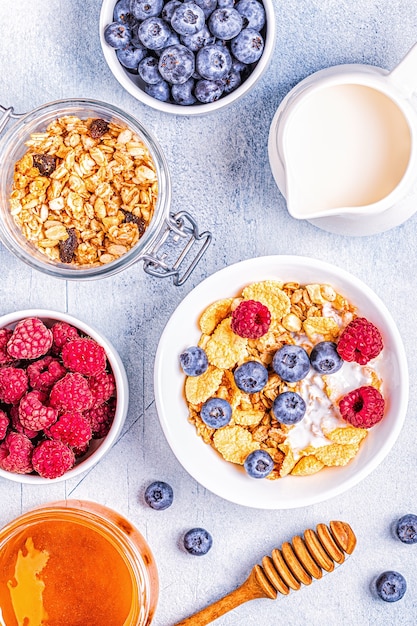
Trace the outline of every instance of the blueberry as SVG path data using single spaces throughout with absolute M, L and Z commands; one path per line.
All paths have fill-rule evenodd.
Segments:
M 114 22 L 108 25 L 107 25 L 104 31 L 104 38 L 107 43 L 113 48 L 118 49 L 123 47 L 130 43 L 131 39 L 131 33 L 130 29 L 123 25 L 117 22 Z
M 379 575 L 375 582 L 376 592 L 381 599 L 387 602 L 395 602 L 399 600 L 404 596 L 407 587 L 405 578 L 399 573 L 395 571 L 385 571 Z
M 164 0 L 130 0 L 130 10 L 134 17 L 138 20 L 144 20 L 150 17 L 154 17 L 158 16 L 161 12 L 164 4 Z
M 162 53 L 166 48 L 170 46 L 179 45 L 180 43 L 180 39 L 177 33 L 173 31 L 171 31 L 169 36 L 166 42 L 163 47 L 158 49 L 154 50 L 154 53 L 159 57 L 160 57 Z
M 193 2 L 188 2 L 181 5 L 174 10 L 171 20 L 171 25 L 174 30 L 181 35 L 188 35 L 193 34 L 201 30 L 205 23 L 205 18 L 203 10 L 198 5 Z
M 171 486 L 167 483 L 162 481 L 155 481 L 148 486 L 145 491 L 144 496 L 145 502 L 152 508 L 156 510 L 163 510 L 167 508 L 172 505 L 173 501 L 173 490 Z
M 137 21 L 133 15 L 130 10 L 130 0 L 118 0 L 114 8 L 113 16 L 113 20 L 130 28 L 134 27 L 137 23 Z
M 314 370 L 324 375 L 334 373 L 340 370 L 343 364 L 343 359 L 338 355 L 336 343 L 329 341 L 323 341 L 314 346 L 310 354 L 310 362 Z
M 307 374 L 310 368 L 310 362 L 308 354 L 301 346 L 293 345 L 285 345 L 274 354 L 272 365 L 275 372 L 286 382 L 296 382 L 303 379 Z
M 204 79 L 198 80 L 195 87 L 194 94 L 198 101 L 202 103 L 209 103 L 217 101 L 223 94 L 224 88 L 220 81 L 214 81 Z
M 295 424 L 302 420 L 306 411 L 306 405 L 304 400 L 298 393 L 291 391 L 287 391 L 278 395 L 275 399 L 272 406 L 272 411 L 275 418 L 281 423 L 289 425 Z
M 159 72 L 158 67 L 158 58 L 151 56 L 147 56 L 141 60 L 138 66 L 138 71 L 139 75 L 145 83 L 150 84 L 155 84 L 161 81 L 162 77 Z
M 246 458 L 244 462 L 244 468 L 250 477 L 259 479 L 263 478 L 269 475 L 272 471 L 274 467 L 274 463 L 269 453 L 264 450 L 255 450 L 249 454 Z
M 170 89 L 169 84 L 163 80 L 158 83 L 152 85 L 146 83 L 144 89 L 146 94 L 160 101 L 167 102 L 170 98 Z
M 165 80 L 173 84 L 180 84 L 186 82 L 193 74 L 195 66 L 195 61 L 194 54 L 183 45 L 181 44 L 167 47 L 162 53 L 159 60 L 159 71 L 164 79 Z
M 204 423 L 211 428 L 220 428 L 225 426 L 231 421 L 232 409 L 230 404 L 228 401 L 221 398 L 211 398 L 202 405 L 201 409 L 200 416 Z
M 150 17 L 141 22 L 138 28 L 138 37 L 144 46 L 151 50 L 155 50 L 164 47 L 172 31 L 166 21 L 158 17 Z
M 264 26 L 266 21 L 265 10 L 262 4 L 256 0 L 239 0 L 235 8 L 240 13 L 243 18 L 243 23 L 245 28 L 248 27 L 253 29 L 259 32 Z
M 234 373 L 234 379 L 238 388 L 247 393 L 255 393 L 260 391 L 265 385 L 268 379 L 268 372 L 264 365 L 256 361 L 248 361 L 237 367 Z
M 173 13 L 182 3 L 180 0 L 169 0 L 164 6 L 161 12 L 161 17 L 165 20 L 170 23 Z
M 395 532 L 398 538 L 404 543 L 408 544 L 412 544 L 417 543 L 417 516 L 413 514 L 406 514 L 400 518 L 397 522 L 395 526 Z
M 218 8 L 232 8 L 235 6 L 236 2 L 236 0 L 218 0 L 217 5 Z
M 206 45 L 210 45 L 215 43 L 215 38 L 210 32 L 205 25 L 201 30 L 194 34 L 190 35 L 185 35 L 181 37 L 181 42 L 188 48 L 192 51 L 196 52 Z
M 137 70 L 139 63 L 144 57 L 146 53 L 146 49 L 142 46 L 137 48 L 130 43 L 125 46 L 116 50 L 116 55 L 119 61 L 124 67 L 128 69 Z
M 193 528 L 186 532 L 183 539 L 184 549 L 189 553 L 196 556 L 201 556 L 206 554 L 211 549 L 213 541 L 210 533 L 206 530 L 202 528 Z
M 174 101 L 178 104 L 183 105 L 190 105 L 195 103 L 196 99 L 193 93 L 195 82 L 193 78 L 189 78 L 185 83 L 172 85 L 171 92 L 172 97 Z
M 240 14 L 235 8 L 224 8 L 220 9 L 216 9 L 210 16 L 208 22 L 208 27 L 211 33 L 216 37 L 223 40 L 229 40 L 237 36 L 242 29 L 243 22 Z
M 222 81 L 224 85 L 224 93 L 226 94 L 230 93 L 240 86 L 242 82 L 241 73 L 237 71 L 232 70 Z
M 192 1 L 200 7 L 203 11 L 205 18 L 207 19 L 212 12 L 216 9 L 217 5 L 217 0 L 185 0 L 183 1 L 188 2 Z
M 243 63 L 249 64 L 258 61 L 262 55 L 264 47 L 264 41 L 262 35 L 256 30 L 249 28 L 245 28 L 231 41 L 231 50 L 234 56 Z
M 232 64 L 232 57 L 226 48 L 215 45 L 208 45 L 199 50 L 196 56 L 196 68 L 202 77 L 208 80 L 220 80 L 229 74 Z
M 207 370 L 208 366 L 208 360 L 205 351 L 201 348 L 196 346 L 192 346 L 183 351 L 180 355 L 180 363 L 183 370 L 186 375 L 191 376 L 199 376 Z

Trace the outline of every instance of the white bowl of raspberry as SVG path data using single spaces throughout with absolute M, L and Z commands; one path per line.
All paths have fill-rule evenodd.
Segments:
M 20 482 L 36 484 L 69 479 L 91 468 L 108 452 L 119 436 L 126 417 L 128 405 L 128 382 L 123 364 L 115 348 L 94 328 L 68 314 L 44 309 L 29 309 L 0 316 L 0 477 Z
M 181 464 L 202 485 L 223 498 L 241 505 L 263 509 L 290 509 L 314 504 L 344 493 L 369 475 L 387 457 L 399 434 L 406 415 L 408 400 L 408 366 L 403 343 L 393 318 L 380 298 L 359 279 L 339 267 L 311 258 L 292 256 L 271 256 L 251 259 L 224 268 L 197 285 L 179 305 L 171 317 L 161 337 L 156 356 L 154 379 L 156 403 L 161 424 L 168 441 Z M 297 376 L 290 375 L 293 363 Z
M 99 26 L 102 49 L 106 61 L 113 75 L 128 92 L 142 103 L 163 112 L 178 115 L 193 116 L 216 112 L 234 103 L 254 88 L 265 74 L 274 53 L 276 34 L 274 0 L 241 0 L 237 2 L 219 3 L 215 0 L 195 0 L 191 3 L 173 2 L 169 0 L 160 0 L 144 3 L 139 0 L 103 0 Z

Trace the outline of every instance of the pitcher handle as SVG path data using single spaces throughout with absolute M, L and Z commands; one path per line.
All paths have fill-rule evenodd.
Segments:
M 417 92 L 417 44 L 415 44 L 408 52 L 395 68 L 388 74 L 388 78 L 392 79 L 398 88 L 405 92 L 406 96 L 408 97 Z

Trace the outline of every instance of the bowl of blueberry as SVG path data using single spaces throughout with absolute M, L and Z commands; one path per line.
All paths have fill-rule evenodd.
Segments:
M 72 478 L 93 467 L 110 449 L 118 438 L 126 418 L 128 403 L 128 383 L 124 366 L 115 348 L 94 328 L 67 314 L 41 309 L 29 309 L 0 316 L 0 477 L 27 484 L 46 484 Z
M 266 70 L 273 54 L 275 39 L 275 20 L 273 0 L 103 0 L 100 18 L 100 38 L 104 56 L 114 76 L 129 93 L 142 102 L 161 111 L 182 115 L 199 115 L 216 111 L 234 102 L 254 87 Z

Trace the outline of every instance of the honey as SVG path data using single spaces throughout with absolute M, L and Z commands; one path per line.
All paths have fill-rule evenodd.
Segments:
M 69 501 L 43 507 L 20 517 L 0 531 L 0 626 L 96 626 L 140 626 L 150 623 L 156 604 L 158 582 L 155 564 L 151 553 L 142 536 L 128 521 L 109 509 L 93 503 Z

